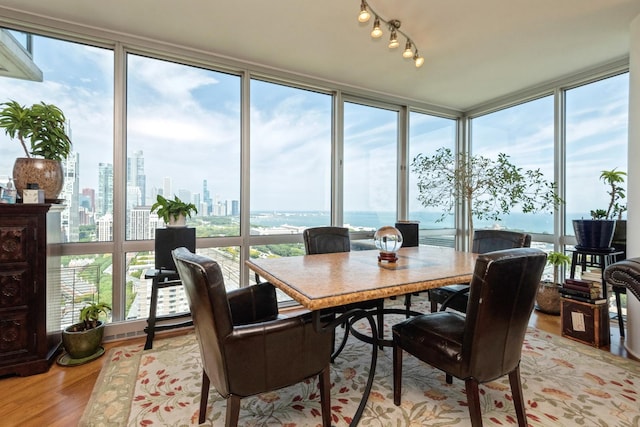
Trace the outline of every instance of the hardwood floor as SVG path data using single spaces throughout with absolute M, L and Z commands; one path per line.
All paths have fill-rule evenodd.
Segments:
M 0 425 L 7 427 L 19 426 L 24 427 L 48 426 L 59 427 L 76 426 L 88 401 L 95 382 L 103 365 L 107 359 L 103 357 L 85 365 L 67 368 L 54 364 L 47 373 L 26 377 L 10 377 L 0 378 Z M 560 334 L 560 317 L 548 315 L 534 311 L 530 321 L 530 325 L 553 334 Z M 629 357 L 624 347 L 624 341 L 620 338 L 617 322 L 613 321 L 611 325 L 611 347 L 602 349 L 623 357 Z M 136 338 L 131 340 L 105 343 L 104 348 L 108 350 L 114 347 L 144 342 L 144 338 Z M 161 336 L 176 334 L 168 332 Z

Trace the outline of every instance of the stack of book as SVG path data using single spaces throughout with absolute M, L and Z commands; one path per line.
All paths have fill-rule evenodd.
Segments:
M 565 298 L 585 302 L 592 304 L 604 304 L 608 301 L 602 296 L 601 282 L 589 280 L 567 278 L 560 291 L 561 295 Z

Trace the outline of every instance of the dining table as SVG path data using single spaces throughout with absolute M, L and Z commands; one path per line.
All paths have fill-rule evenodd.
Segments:
M 471 282 L 477 254 L 446 247 L 420 245 L 415 247 L 405 247 L 398 250 L 396 262 L 378 261 L 379 250 L 368 250 L 274 258 L 254 258 L 246 261 L 247 267 L 272 284 L 312 313 L 313 322 L 317 329 L 329 332 L 338 325 L 343 324 L 350 319 L 367 319 L 371 328 L 372 356 L 368 379 L 362 399 L 350 425 L 357 425 L 364 410 L 374 380 L 378 347 L 376 326 L 370 310 L 355 309 L 342 314 L 329 323 L 325 314 L 333 309 L 352 303 L 405 295 L 447 285 Z

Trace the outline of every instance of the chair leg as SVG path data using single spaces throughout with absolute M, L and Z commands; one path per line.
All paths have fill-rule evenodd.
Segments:
M 452 384 L 453 379 L 452 375 L 451 375 L 447 373 L 445 375 L 446 383 L 448 384 Z
M 394 405 L 399 406 L 401 402 L 401 396 L 402 374 L 402 364 L 403 352 L 402 348 L 398 345 L 394 343 L 393 350 L 393 387 Z
M 203 369 L 201 392 L 201 399 L 199 413 L 199 422 L 200 424 L 204 423 L 206 417 L 206 413 L 210 383 L 210 380 L 207 375 Z
M 482 417 L 480 405 L 479 394 L 479 383 L 474 379 L 466 379 L 465 384 L 467 398 L 472 427 L 482 427 Z
M 230 395 L 227 399 L 226 419 L 225 426 L 228 427 L 238 427 L 239 416 L 240 404 L 241 397 L 234 395 Z
M 625 337 L 624 326 L 624 321 L 622 316 L 621 299 L 620 292 L 617 292 L 614 290 L 616 301 L 617 314 L 620 332 L 620 336 L 624 338 Z
M 522 392 L 521 379 L 520 375 L 519 364 L 514 370 L 509 373 L 509 380 L 511 388 L 513 400 L 517 416 L 518 422 L 519 427 L 527 427 L 526 417 L 526 413 L 523 395 Z
M 329 365 L 318 375 L 320 392 L 321 407 L 322 419 L 323 427 L 331 427 L 331 398 L 330 391 L 331 387 L 330 374 L 330 367 Z

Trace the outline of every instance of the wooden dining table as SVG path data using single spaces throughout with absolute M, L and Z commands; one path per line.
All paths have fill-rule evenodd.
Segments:
M 329 324 L 323 322 L 321 314 L 346 304 L 408 294 L 457 283 L 467 283 L 471 280 L 477 254 L 458 251 L 448 247 L 419 246 L 402 248 L 397 253 L 398 260 L 394 263 L 378 262 L 378 250 L 369 250 L 275 258 L 257 258 L 246 261 L 247 267 L 262 277 L 313 313 L 314 323 L 318 329 L 330 331 L 337 325 L 342 324 L 350 318 L 365 318 L 369 322 L 372 332 L 372 356 L 367 385 L 351 425 L 357 425 L 366 405 L 373 381 L 377 359 L 376 326 L 370 311 L 355 310 L 345 313 Z

